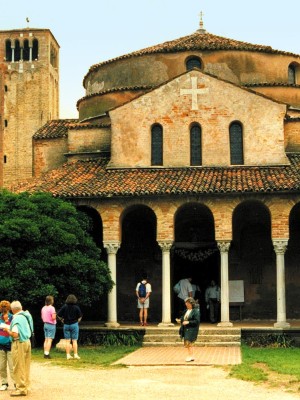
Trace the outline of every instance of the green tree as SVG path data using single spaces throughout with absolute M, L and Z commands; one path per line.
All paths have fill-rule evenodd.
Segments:
M 89 222 L 86 216 L 78 211 L 70 202 L 55 198 L 48 194 L 42 193 L 30 194 L 26 193 L 14 194 L 3 190 L 0 194 L 0 293 L 2 299 L 12 300 L 18 299 L 27 307 L 37 304 L 42 305 L 46 295 L 53 295 L 57 304 L 62 304 L 69 293 L 76 294 L 81 305 L 89 306 L 94 302 L 99 300 L 101 296 L 111 290 L 113 285 L 107 265 L 100 259 L 101 251 L 87 232 Z

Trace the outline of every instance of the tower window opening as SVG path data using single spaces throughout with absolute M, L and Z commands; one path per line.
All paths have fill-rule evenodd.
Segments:
M 7 62 L 11 62 L 12 60 L 12 53 L 11 40 L 7 39 L 9 40 L 6 40 L 5 45 L 5 59 Z
M 38 60 L 39 56 L 38 51 L 39 50 L 38 47 L 39 47 L 38 44 L 38 40 L 36 39 L 33 40 L 32 55 L 32 59 L 34 60 Z
M 25 61 L 29 61 L 30 52 L 29 45 L 29 41 L 26 39 L 25 41 L 24 39 L 23 55 L 23 60 Z
M 15 40 L 15 48 L 14 53 L 15 57 L 14 61 L 20 61 L 21 57 L 21 49 L 19 40 L 17 40 L 19 39 Z

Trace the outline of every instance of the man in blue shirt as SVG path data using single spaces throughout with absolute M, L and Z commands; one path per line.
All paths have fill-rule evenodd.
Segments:
M 30 338 L 33 331 L 33 323 L 31 315 L 28 311 L 23 311 L 21 303 L 18 301 L 13 301 L 11 304 L 11 309 L 14 316 L 10 325 L 10 329 L 4 328 L 12 338 L 12 350 L 13 368 L 16 390 L 10 393 L 11 396 L 27 396 L 30 384 L 30 373 L 31 351 L 31 345 Z

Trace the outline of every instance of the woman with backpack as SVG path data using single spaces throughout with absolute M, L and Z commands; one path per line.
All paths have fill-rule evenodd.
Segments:
M 136 289 L 136 295 L 138 300 L 137 305 L 138 310 L 139 308 L 139 313 L 140 325 L 143 326 L 147 326 L 148 310 L 150 303 L 149 297 L 150 297 L 152 291 L 151 284 L 147 282 L 147 277 L 143 277 L 141 281 L 137 284 Z

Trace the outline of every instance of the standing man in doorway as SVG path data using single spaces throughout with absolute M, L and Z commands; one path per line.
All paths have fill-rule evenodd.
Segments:
M 138 306 L 139 311 L 140 325 L 143 326 L 147 326 L 148 310 L 150 303 L 149 297 L 150 297 L 152 291 L 151 284 L 148 282 L 147 277 L 143 277 L 141 281 L 137 284 L 136 289 L 136 295 L 138 299 L 137 308 Z
M 214 323 L 218 322 L 219 318 L 220 302 L 220 288 L 216 283 L 214 280 L 212 280 L 209 287 L 206 289 L 205 294 L 205 301 L 209 308 L 209 313 L 210 323 Z

